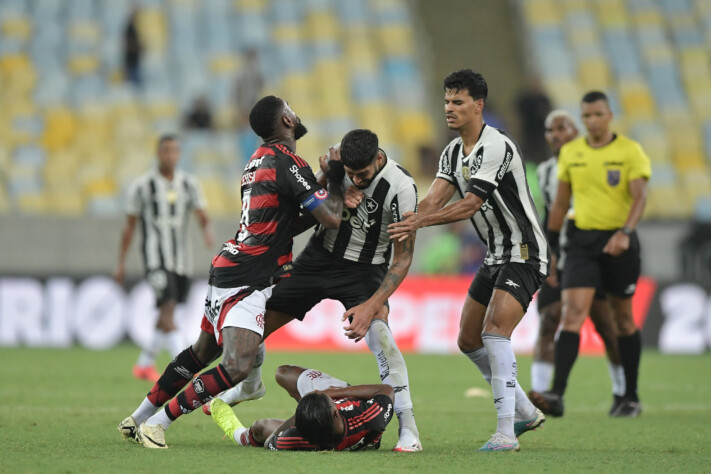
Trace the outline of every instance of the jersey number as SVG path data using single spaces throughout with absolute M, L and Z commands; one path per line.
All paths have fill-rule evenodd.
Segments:
M 240 229 L 237 236 L 237 242 L 243 242 L 247 238 L 249 234 L 248 227 L 250 223 L 249 220 L 250 198 L 251 192 L 251 188 L 250 190 L 245 191 L 242 198 L 242 206 L 240 222 Z

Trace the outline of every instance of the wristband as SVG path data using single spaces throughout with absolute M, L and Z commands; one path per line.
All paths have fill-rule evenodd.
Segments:
M 329 161 L 329 170 L 325 173 L 328 180 L 332 182 L 341 183 L 345 175 L 345 171 L 343 163 L 339 161 Z
M 625 235 L 630 236 L 634 231 L 634 229 L 632 229 L 626 226 L 625 226 L 619 230 Z
M 547 234 L 547 238 L 553 254 L 557 256 L 560 252 L 559 243 L 560 233 L 550 230 L 548 230 Z

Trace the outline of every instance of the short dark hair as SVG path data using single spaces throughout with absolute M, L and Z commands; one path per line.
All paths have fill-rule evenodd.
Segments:
M 593 103 L 602 100 L 609 104 L 609 100 L 606 94 L 600 91 L 594 90 L 595 91 L 590 91 L 586 93 L 583 97 L 581 101 L 583 103 Z
M 333 449 L 335 446 L 334 434 L 335 430 L 335 426 L 330 398 L 326 394 L 319 392 L 312 392 L 302 397 L 298 403 L 295 414 L 295 426 L 301 435 L 308 441 L 321 449 Z
M 344 165 L 353 170 L 360 170 L 371 164 L 377 155 L 379 148 L 379 144 L 377 135 L 368 129 L 356 129 L 347 133 L 343 138 L 341 142 L 340 152 L 342 161 Z
M 161 149 L 160 148 L 165 142 L 172 141 L 178 141 L 178 137 L 176 134 L 172 133 L 165 133 L 167 134 L 162 134 L 159 138 L 157 144 L 157 149 Z
M 444 80 L 444 89 L 447 90 L 460 91 L 466 89 L 474 100 L 482 99 L 486 101 L 488 93 L 488 87 L 486 81 L 482 75 L 470 69 L 464 69 L 450 73 Z
M 284 101 L 276 96 L 271 95 L 264 97 L 257 102 L 250 111 L 249 120 L 252 130 L 259 136 L 264 139 L 272 135 L 275 131 L 277 122 L 284 107 Z

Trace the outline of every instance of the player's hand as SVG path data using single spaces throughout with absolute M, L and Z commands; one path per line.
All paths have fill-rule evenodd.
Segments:
M 607 243 L 603 249 L 603 253 L 608 254 L 616 258 L 629 249 L 630 237 L 621 231 L 616 231 L 612 236 Z
M 204 241 L 207 248 L 212 248 L 214 244 L 214 236 L 212 231 L 209 227 L 204 230 L 203 235 L 204 233 Z
M 418 215 L 411 211 L 403 213 L 404 220 L 390 224 L 388 227 L 388 233 L 391 240 L 403 241 L 412 235 L 414 235 L 418 228 L 421 227 L 421 220 Z
M 337 148 L 332 146 L 333 147 L 329 147 L 329 151 L 328 154 L 323 155 L 319 157 L 319 164 L 321 171 L 326 175 L 330 169 L 328 163 L 330 161 L 341 161 L 340 151 L 340 147 Z
M 365 196 L 356 186 L 351 186 L 346 189 L 345 194 L 344 201 L 344 205 L 348 208 L 354 209 L 360 204 Z
M 551 258 L 551 267 L 550 274 L 545 281 L 553 288 L 557 288 L 559 285 L 558 273 L 557 268 L 558 259 L 556 255 L 552 253 Z
M 346 321 L 352 317 L 352 322 L 344 327 L 345 334 L 348 338 L 358 342 L 363 339 L 367 332 L 373 319 L 383 311 L 386 305 L 378 305 L 368 301 L 354 307 L 346 311 L 342 317 L 342 321 Z
M 116 269 L 113 275 L 114 280 L 120 285 L 123 285 L 123 283 L 125 272 L 124 265 L 120 264 Z

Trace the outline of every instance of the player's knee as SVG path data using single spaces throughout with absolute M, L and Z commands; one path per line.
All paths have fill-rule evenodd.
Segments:
M 294 370 L 297 366 L 289 365 L 282 365 L 277 368 L 275 375 L 276 382 L 282 387 L 286 387 L 293 378 Z
M 466 353 L 472 352 L 479 348 L 483 346 L 483 344 L 480 333 L 476 335 L 461 333 L 460 331 L 457 342 L 459 348 L 461 352 Z
M 247 377 L 251 370 L 253 364 L 247 363 L 243 360 L 228 359 L 228 360 L 223 359 L 221 365 L 225 368 L 233 383 L 236 385 Z

